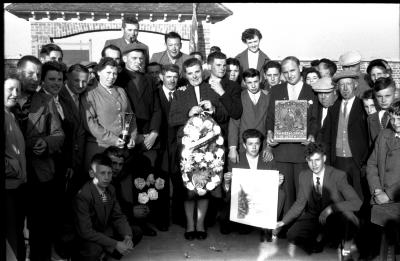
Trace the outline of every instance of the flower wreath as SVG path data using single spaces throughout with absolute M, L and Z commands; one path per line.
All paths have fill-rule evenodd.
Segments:
M 164 179 L 160 178 L 154 179 L 154 175 L 153 174 L 149 174 L 146 180 L 143 178 L 139 177 L 134 180 L 135 187 L 140 191 L 145 191 L 143 192 L 139 192 L 138 195 L 138 202 L 141 204 L 145 204 L 150 200 L 157 200 L 158 198 L 158 191 L 164 188 L 164 183 L 165 183 Z
M 183 182 L 187 189 L 194 191 L 201 196 L 214 189 L 219 185 L 221 181 L 224 162 L 224 151 L 223 146 L 224 140 L 221 134 L 221 129 L 211 116 L 207 115 L 207 111 L 204 111 L 199 114 L 192 116 L 185 125 L 183 131 L 181 160 L 180 164 L 182 173 Z

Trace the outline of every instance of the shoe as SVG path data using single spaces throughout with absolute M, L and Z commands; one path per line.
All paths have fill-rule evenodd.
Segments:
M 232 232 L 232 228 L 230 224 L 228 223 L 230 222 L 220 222 L 220 233 L 226 235 L 231 233 Z
M 148 236 L 152 236 L 152 237 L 157 235 L 157 232 L 153 229 L 147 225 L 143 225 L 141 228 L 143 232 L 143 235 Z
M 249 234 L 253 231 L 253 228 L 251 226 L 245 225 L 240 224 L 238 227 L 238 233 L 242 235 Z
M 199 240 L 204 240 L 206 239 L 208 235 L 207 232 L 203 231 L 197 231 L 196 234 L 196 238 Z
M 189 231 L 191 232 L 186 232 L 184 233 L 184 237 L 186 240 L 190 240 L 190 241 L 195 239 L 196 237 L 196 231 Z
M 156 227 L 158 230 L 164 232 L 169 230 L 169 226 L 166 224 L 157 224 Z
M 268 229 L 262 229 L 260 232 L 260 242 L 264 242 L 264 241 L 268 242 L 272 242 L 272 230 Z

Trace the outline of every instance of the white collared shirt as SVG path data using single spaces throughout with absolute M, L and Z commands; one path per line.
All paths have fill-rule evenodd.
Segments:
M 347 100 L 346 112 L 346 117 L 348 117 L 352 107 L 352 105 L 355 99 L 355 96 L 353 96 L 353 97 Z M 345 112 L 344 111 L 344 103 L 346 100 L 342 100 L 341 105 L 341 113 Z
M 287 83 L 287 88 L 289 99 L 290 100 L 298 100 L 299 95 L 302 89 L 303 83 L 303 82 L 301 79 L 299 82 L 294 85 Z
M 384 114 L 386 111 L 387 110 L 381 110 L 378 112 L 379 122 L 383 121 L 382 120 L 382 118 Z
M 317 175 L 318 174 L 313 173 L 313 180 L 314 188 L 316 187 L 317 183 L 317 177 L 319 177 L 320 178 L 319 183 L 320 181 L 321 194 L 323 190 L 322 191 L 324 178 L 325 166 L 322 171 Z
M 174 93 L 175 89 L 172 91 L 167 88 L 163 85 L 163 87 L 162 85 L 163 91 L 168 101 L 169 101 L 169 94 L 170 92 Z
M 257 105 L 259 99 L 261 94 L 261 90 L 259 91 L 255 94 L 254 94 L 249 91 L 248 92 L 249 95 L 251 100 L 255 106 L 256 105 Z
M 194 88 L 196 96 L 197 103 L 199 104 L 201 100 L 200 97 L 200 88 L 199 90 L 200 86 L 194 86 Z
M 250 169 L 257 169 L 258 161 L 258 157 L 260 156 L 258 156 L 255 158 L 253 158 L 248 155 L 247 154 L 246 152 L 246 157 L 248 161 Z
M 259 53 L 260 51 L 258 50 L 257 52 L 253 53 L 252 51 L 248 50 L 248 60 L 249 68 L 257 69 Z
M 326 118 L 328 110 L 328 108 L 323 107 L 322 110 L 321 125 L 322 127 L 323 125 L 324 119 Z

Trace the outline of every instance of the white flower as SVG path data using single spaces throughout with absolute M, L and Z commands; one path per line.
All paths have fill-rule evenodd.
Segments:
M 211 130 L 213 126 L 213 123 L 209 120 L 205 120 L 203 124 L 204 128 L 209 129 L 207 130 Z
M 165 180 L 161 178 L 157 178 L 155 182 L 155 188 L 158 190 L 160 190 L 164 188 Z
M 188 175 L 187 177 L 187 173 L 183 173 L 185 174 L 182 174 L 182 178 L 184 182 L 188 182 L 189 180 Z
M 177 90 L 181 91 L 185 91 L 186 90 L 186 86 L 182 86 L 177 89 Z
M 216 139 L 216 144 L 219 145 L 223 145 L 224 140 L 222 136 L 219 136 L 217 140 Z
M 150 200 L 157 200 L 158 198 L 158 193 L 156 189 L 152 188 L 148 189 L 147 193 L 149 197 Z
M 199 129 L 201 128 L 203 122 L 201 118 L 197 117 L 194 117 L 192 121 L 193 125 Z
M 220 179 L 219 175 L 213 175 L 215 176 L 211 177 L 211 182 L 218 184 L 221 180 Z
M 181 157 L 186 159 L 190 157 L 192 153 L 192 151 L 188 149 L 183 149 L 181 155 L 183 156 Z
M 149 174 L 146 181 L 147 186 L 153 185 L 155 182 L 154 176 L 153 174 Z
M 206 189 L 210 191 L 214 189 L 215 189 L 215 188 L 217 184 L 214 182 L 208 182 L 206 185 Z
M 192 182 L 188 182 L 186 185 L 187 189 L 192 190 L 196 189 L 195 188 Z
M 138 202 L 142 204 L 145 204 L 149 201 L 149 197 L 146 192 L 142 192 L 144 193 L 139 193 L 138 196 Z
M 210 152 L 206 152 L 204 157 L 205 161 L 210 162 L 214 159 L 214 155 Z
M 206 168 L 207 167 L 207 163 L 203 162 L 202 161 L 199 165 L 200 168 Z
M 200 153 L 194 153 L 194 161 L 198 163 L 200 163 L 202 161 L 204 154 Z
M 213 128 L 214 133 L 216 134 L 220 134 L 221 132 L 221 128 L 217 125 L 216 124 Z
M 223 167 L 222 166 L 218 166 L 213 169 L 215 172 L 219 172 L 223 170 Z
M 311 101 L 310 99 L 308 102 L 309 105 L 312 105 L 313 103 L 312 99 Z
M 135 187 L 140 190 L 142 190 L 146 184 L 146 181 L 142 178 L 136 178 L 134 181 Z
M 220 148 L 215 152 L 215 154 L 218 158 L 222 158 L 222 157 L 224 154 L 224 150 Z
M 207 191 L 206 190 L 201 188 L 197 188 L 197 191 L 198 195 L 202 196 L 206 194 Z
M 191 139 L 187 136 L 184 136 L 182 139 L 182 144 L 187 146 L 187 145 L 191 143 Z

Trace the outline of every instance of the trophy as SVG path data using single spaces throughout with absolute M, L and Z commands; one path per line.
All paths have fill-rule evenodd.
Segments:
M 131 122 L 134 117 L 134 113 L 130 113 L 126 112 L 121 115 L 122 121 L 122 131 L 118 138 L 121 138 L 124 142 L 124 148 L 126 148 L 128 143 L 129 143 L 131 136 L 129 133 L 130 127 Z

